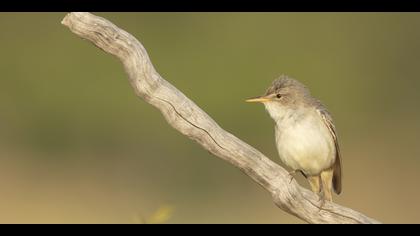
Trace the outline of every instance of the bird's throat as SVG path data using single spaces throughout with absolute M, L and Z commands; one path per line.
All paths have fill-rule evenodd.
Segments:
M 287 126 L 291 126 L 303 117 L 303 110 L 284 106 L 280 105 L 282 104 L 270 103 L 264 103 L 265 107 L 267 111 L 278 127 Z

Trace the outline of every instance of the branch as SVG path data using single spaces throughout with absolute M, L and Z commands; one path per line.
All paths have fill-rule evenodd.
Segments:
M 82 38 L 90 41 L 104 51 L 117 57 L 122 63 L 128 76 L 129 81 L 137 95 L 161 111 L 162 115 L 171 126 L 183 134 L 197 142 L 206 150 L 237 167 L 265 189 L 271 194 L 274 202 L 281 209 L 309 223 L 379 223 L 379 222 L 351 209 L 332 203 L 327 202 L 320 210 L 317 195 L 298 185 L 296 181 L 291 182 L 287 171 L 272 161 L 257 150 L 223 129 L 206 113 L 176 88 L 160 76 L 153 66 L 143 45 L 134 37 L 107 20 L 89 13 L 68 13 L 61 23 L 66 26 L 74 33 Z

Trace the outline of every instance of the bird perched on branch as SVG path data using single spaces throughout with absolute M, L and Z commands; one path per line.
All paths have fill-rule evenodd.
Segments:
M 260 102 L 264 104 L 266 109 L 275 123 L 275 137 L 277 149 L 281 160 L 287 166 L 292 169 L 291 175 L 296 172 L 301 172 L 309 182 L 312 191 L 320 196 L 322 200 L 332 201 L 332 191 L 340 195 L 342 188 L 342 171 L 338 141 L 335 127 L 331 116 L 323 104 L 317 99 L 312 97 L 308 89 L 300 82 L 287 76 L 283 75 L 272 83 L 264 95 L 245 100 L 248 102 Z

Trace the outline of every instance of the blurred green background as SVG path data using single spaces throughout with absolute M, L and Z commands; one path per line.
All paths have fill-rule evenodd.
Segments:
M 76 36 L 60 23 L 66 13 L 0 13 L 0 76 L 0 223 L 141 223 L 163 209 L 165 223 L 303 223 L 278 209 L 271 200 L 270 195 L 239 170 L 204 150 L 200 146 L 172 129 L 157 110 L 135 96 L 119 61 Z M 135 36 L 144 44 L 158 72 L 206 111 L 225 129 L 257 148 L 273 160 L 280 163 L 274 143 L 274 123 L 261 105 L 244 103 L 244 99 L 264 92 L 274 78 L 283 73 L 300 80 L 310 88 L 313 95 L 321 99 L 333 115 L 338 131 L 343 158 L 344 174 L 343 193 L 334 200 L 386 223 L 420 223 L 420 190 L 418 186 L 420 162 L 419 134 L 420 130 L 420 13 L 98 13 Z M 303 178 L 297 178 L 302 185 L 307 186 Z

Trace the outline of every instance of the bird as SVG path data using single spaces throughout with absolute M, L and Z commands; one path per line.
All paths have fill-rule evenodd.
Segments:
M 306 178 L 313 192 L 318 195 L 324 204 L 325 200 L 332 202 L 332 191 L 339 195 L 342 191 L 342 168 L 340 152 L 336 129 L 331 115 L 321 101 L 312 96 L 308 88 L 303 84 L 297 80 L 283 74 L 273 81 L 271 85 L 262 96 L 255 97 L 245 100 L 248 102 L 259 102 L 264 104 L 265 108 L 275 123 L 275 141 L 278 153 L 281 160 L 286 166 L 292 170 L 288 173 L 293 177 L 294 173 L 299 172 Z

